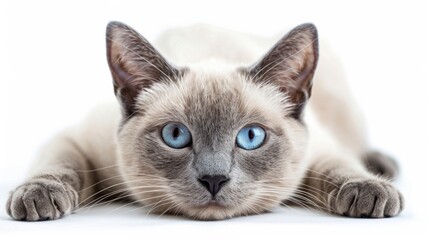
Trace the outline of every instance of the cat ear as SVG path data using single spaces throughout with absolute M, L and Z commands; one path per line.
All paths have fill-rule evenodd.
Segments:
M 112 74 L 115 94 L 122 106 L 123 114 L 129 116 L 135 112 L 135 102 L 138 95 L 144 88 L 148 88 L 154 83 L 167 80 L 173 80 L 179 74 L 179 70 L 175 68 L 164 59 L 161 55 L 144 37 L 128 26 L 119 22 L 110 22 L 107 27 L 106 33 L 107 53 L 108 63 Z
M 287 34 L 274 45 L 263 58 L 247 70 L 252 80 L 259 83 L 273 83 L 279 86 L 280 90 L 288 96 L 289 101 L 295 105 L 291 115 L 297 119 L 301 119 L 302 111 L 307 101 L 311 94 L 312 80 L 317 65 L 318 57 L 318 37 L 316 27 L 312 24 L 304 24 L 295 28 Z

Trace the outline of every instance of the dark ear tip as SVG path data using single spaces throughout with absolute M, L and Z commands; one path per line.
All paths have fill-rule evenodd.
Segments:
M 108 34 L 112 32 L 115 29 L 129 29 L 129 27 L 125 24 L 121 22 L 117 21 L 111 21 L 107 24 L 106 31 Z
M 107 26 L 107 28 L 119 27 L 123 27 L 127 25 L 119 21 L 110 21 Z
M 317 29 L 315 25 L 316 24 L 314 24 L 310 22 L 306 23 L 304 23 L 300 25 L 299 26 L 306 29 L 311 29 L 317 31 Z
M 313 38 L 317 39 L 318 38 L 318 34 L 317 27 L 312 23 L 305 23 L 296 27 L 293 31 L 300 32 L 307 32 L 311 34 Z

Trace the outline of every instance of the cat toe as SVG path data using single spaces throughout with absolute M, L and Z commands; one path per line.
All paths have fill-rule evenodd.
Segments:
M 9 215 L 15 220 L 32 221 L 54 220 L 59 218 L 65 214 L 70 213 L 74 204 L 70 196 L 75 196 L 72 194 L 69 195 L 63 184 L 53 181 L 43 180 L 34 180 L 19 186 L 9 197 L 6 208 Z
M 338 192 L 333 210 L 338 214 L 351 217 L 370 218 L 378 218 L 396 216 L 403 210 L 403 198 L 400 192 L 393 187 L 390 183 L 380 180 L 363 180 L 359 181 L 351 181 L 344 183 Z

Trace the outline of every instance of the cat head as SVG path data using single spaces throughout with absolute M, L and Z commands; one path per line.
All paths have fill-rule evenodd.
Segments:
M 107 53 L 109 66 L 112 74 L 115 93 L 121 105 L 123 117 L 117 138 L 120 168 L 132 197 L 153 212 L 182 214 L 197 219 L 222 219 L 240 215 L 256 214 L 269 210 L 291 195 L 298 186 L 304 174 L 303 163 L 307 139 L 307 133 L 302 118 L 304 107 L 311 94 L 312 78 L 318 61 L 318 44 L 316 27 L 310 23 L 298 26 L 277 42 L 261 59 L 251 66 L 232 66 L 216 62 L 209 62 L 188 66 L 177 67 L 170 63 L 144 38 L 131 28 L 121 23 L 113 22 L 107 26 Z

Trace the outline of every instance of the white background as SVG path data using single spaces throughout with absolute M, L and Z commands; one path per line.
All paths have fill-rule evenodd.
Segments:
M 428 6 L 422 1 L 260 1 L 182 1 L 2 1 L 0 8 L 0 235 L 16 236 L 38 238 L 85 236 L 81 232 L 95 236 L 104 235 L 147 239 L 150 235 L 207 239 L 231 237 L 240 238 L 281 238 L 334 237 L 368 239 L 389 236 L 420 238 L 428 234 L 428 179 L 428 125 L 429 121 L 428 74 Z M 343 62 L 353 92 L 366 116 L 371 145 L 388 152 L 398 159 L 402 168 L 402 174 L 397 184 L 406 197 L 406 208 L 402 215 L 394 219 L 371 220 L 342 218 L 299 210 L 279 208 L 274 213 L 219 222 L 199 222 L 176 218 L 147 216 L 127 208 L 106 214 L 115 208 L 90 210 L 58 221 L 35 223 L 12 222 L 2 210 L 9 191 L 24 178 L 30 162 L 39 147 L 56 132 L 78 121 L 96 104 L 114 99 L 110 74 L 106 63 L 104 33 L 106 24 L 112 20 L 118 20 L 129 24 L 151 40 L 167 28 L 198 23 L 209 23 L 231 29 L 268 36 L 284 32 L 293 26 L 305 22 L 312 22 L 317 25 L 321 38 L 326 39 Z

